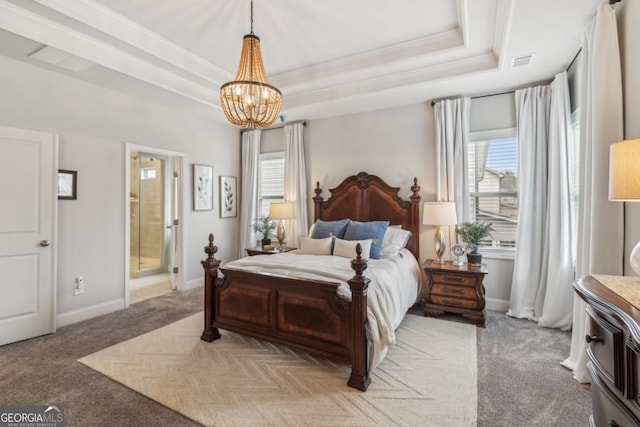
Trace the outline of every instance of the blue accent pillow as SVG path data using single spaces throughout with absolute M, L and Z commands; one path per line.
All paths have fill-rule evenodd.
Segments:
M 377 221 L 365 222 L 351 221 L 348 225 L 344 236 L 344 240 L 359 240 L 372 239 L 373 241 L 370 252 L 370 259 L 379 259 L 384 237 L 387 229 L 389 225 L 389 221 Z
M 338 238 L 343 239 L 347 227 L 351 220 L 350 219 L 346 219 L 335 221 L 325 221 L 318 219 L 315 224 L 312 233 L 311 238 L 317 239 L 321 238 L 334 237 Z

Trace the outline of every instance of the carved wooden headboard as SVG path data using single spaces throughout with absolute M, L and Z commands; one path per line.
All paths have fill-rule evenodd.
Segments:
M 420 188 L 415 177 L 411 186 L 412 194 L 408 201 L 401 199 L 398 195 L 400 188 L 391 186 L 376 175 L 370 175 L 364 171 L 345 179 L 341 184 L 330 190 L 331 196 L 325 201 L 321 195 L 322 191 L 318 182 L 315 190 L 314 205 L 314 220 L 320 219 L 330 221 L 348 218 L 362 222 L 386 220 L 390 221 L 390 225 L 401 225 L 403 229 L 411 231 L 412 236 L 406 246 L 419 262 L 419 232 L 420 228 L 419 205 L 421 198 L 419 194 Z

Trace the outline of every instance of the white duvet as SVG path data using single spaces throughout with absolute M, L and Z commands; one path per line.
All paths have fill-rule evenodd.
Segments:
M 395 344 L 395 332 L 407 311 L 418 299 L 421 288 L 421 271 L 417 261 L 410 251 L 403 249 L 401 255 L 368 261 L 368 267 L 363 274 L 371 280 L 368 289 L 368 315 L 367 330 L 369 342 L 370 369 L 373 369 L 385 356 L 389 346 Z M 347 280 L 351 279 L 355 274 L 350 265 L 350 260 L 344 257 L 300 254 L 293 251 L 274 255 L 262 255 L 242 258 L 228 263 L 222 267 L 289 276 L 329 281 L 341 283 L 337 292 L 340 297 L 350 300 L 351 295 Z

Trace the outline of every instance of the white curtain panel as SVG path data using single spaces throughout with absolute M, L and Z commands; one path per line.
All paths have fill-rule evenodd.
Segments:
M 564 72 L 557 75 L 551 85 L 516 91 L 519 146 L 519 209 L 517 245 L 508 316 L 536 320 L 541 326 L 569 330 L 572 322 L 573 294 L 572 283 L 574 275 L 572 244 L 571 173 L 569 146 L 571 138 L 570 125 L 570 110 L 567 78 Z
M 307 186 L 304 143 L 304 125 L 301 123 L 294 123 L 284 126 L 285 140 L 285 163 L 284 184 L 285 200 L 294 202 L 295 208 L 295 220 L 289 220 L 285 230 L 288 247 L 299 247 L 298 242 L 300 237 L 305 237 L 308 229 L 308 213 L 307 194 L 309 190 Z
M 623 275 L 623 203 L 608 202 L 608 175 L 609 145 L 623 139 L 623 118 L 621 72 L 615 10 L 611 5 L 601 5 L 598 9 L 595 24 L 587 30 L 582 43 L 580 110 L 580 195 L 578 211 L 578 236 L 576 260 L 576 277 L 592 274 Z M 570 356 L 561 364 L 573 371 L 574 377 L 578 382 L 591 382 L 586 368 L 587 358 L 585 336 L 589 331 L 584 302 L 575 295 L 571 349 Z
M 465 97 L 456 99 L 438 101 L 434 106 L 436 155 L 436 181 L 437 201 L 455 201 L 458 223 L 470 220 L 469 191 L 469 185 L 466 171 L 468 167 L 467 150 L 469 127 L 470 98 Z M 456 240 L 454 227 L 449 227 L 449 234 L 448 238 L 451 246 Z
M 510 299 L 510 307 L 507 315 L 518 318 L 538 320 L 544 295 L 544 288 L 539 285 L 546 279 L 546 272 L 543 266 L 546 256 L 545 251 L 549 244 L 546 232 L 548 184 L 547 180 L 549 120 L 551 109 L 551 88 L 547 86 L 539 86 L 516 91 L 515 95 L 518 133 L 518 172 L 518 199 L 519 203 L 516 253 Z
M 257 216 L 258 171 L 259 163 L 261 131 L 256 130 L 242 132 L 242 187 L 240 209 L 239 238 L 239 257 L 246 256 L 245 248 L 256 246 L 257 238 L 256 233 L 250 228 Z

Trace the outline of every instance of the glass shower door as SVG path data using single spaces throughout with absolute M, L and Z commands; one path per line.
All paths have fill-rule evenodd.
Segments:
M 160 156 L 139 152 L 131 155 L 131 192 L 130 196 L 131 206 L 131 240 L 130 244 L 131 258 L 131 276 L 135 278 L 167 272 L 167 231 L 165 225 L 165 198 L 166 180 L 165 175 L 167 159 Z

